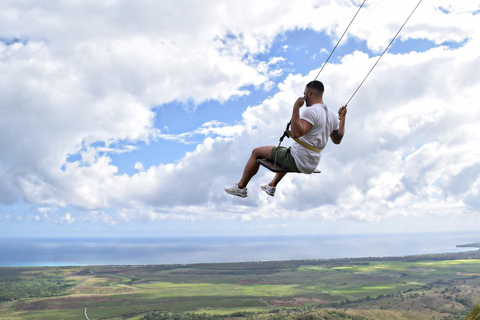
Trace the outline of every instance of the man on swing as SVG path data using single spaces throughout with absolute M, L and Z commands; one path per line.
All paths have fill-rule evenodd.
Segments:
M 270 146 L 264 146 L 255 148 L 247 162 L 240 181 L 224 189 L 229 194 L 244 198 L 247 197 L 247 185 L 252 177 L 257 173 L 259 168 L 258 159 L 266 159 L 282 166 L 293 172 L 298 172 L 307 174 L 311 174 L 317 167 L 321 158 L 320 151 L 327 145 L 329 135 L 333 143 L 340 144 L 345 132 L 345 121 L 347 110 L 347 106 L 342 106 L 338 112 L 338 119 L 334 114 L 323 102 L 323 98 L 324 86 L 322 82 L 315 80 L 306 85 L 303 97 L 299 97 L 294 104 L 291 121 L 291 137 L 300 142 L 293 141 L 291 148 Z M 261 189 L 271 196 L 274 196 L 277 185 L 286 174 L 286 172 L 277 173 L 271 182 L 266 185 L 262 185 Z M 305 102 L 307 107 L 300 117 L 300 109 Z

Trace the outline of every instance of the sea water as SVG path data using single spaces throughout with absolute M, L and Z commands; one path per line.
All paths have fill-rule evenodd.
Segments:
M 456 245 L 480 242 L 479 233 L 417 233 L 410 234 L 331 235 L 315 236 L 269 236 L 229 237 L 129 238 L 0 238 L 0 266 L 64 266 L 87 265 L 127 265 L 172 264 L 264 261 L 372 257 L 417 255 L 421 254 L 458 252 L 476 249 L 472 248 L 457 248 Z

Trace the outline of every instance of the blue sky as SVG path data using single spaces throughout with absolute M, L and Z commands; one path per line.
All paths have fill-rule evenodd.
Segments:
M 298 3 L 267 1 L 210 1 L 201 4 L 187 0 L 154 4 L 147 1 L 69 4 L 38 1 L 30 4 L 10 2 L 0 3 L 0 148 L 0 233 L 4 236 L 153 236 L 303 234 L 443 231 L 477 231 L 480 205 L 480 135 L 477 129 L 480 112 L 474 103 L 479 100 L 479 33 L 479 5 L 474 1 L 440 1 L 423 3 L 348 107 L 346 137 L 340 146 L 329 144 L 321 157 L 321 175 L 288 175 L 279 187 L 275 198 L 265 196 L 258 188 L 273 176 L 263 168 L 250 184 L 248 199 L 233 198 L 225 194 L 222 188 L 238 180 L 251 150 L 258 145 L 275 145 L 291 115 L 292 102 L 303 93 L 303 86 L 313 79 L 359 6 L 360 1 L 302 1 Z M 319 78 L 326 85 L 325 102 L 334 111 L 345 103 L 418 1 L 368 1 Z

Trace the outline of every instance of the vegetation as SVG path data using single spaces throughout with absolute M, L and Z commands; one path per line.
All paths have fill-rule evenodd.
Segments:
M 359 316 L 353 316 L 349 315 L 344 312 L 332 311 L 321 311 L 317 312 L 311 311 L 307 311 L 296 313 L 295 311 L 285 312 L 278 313 L 274 315 L 270 315 L 265 319 L 272 320 L 333 320 L 337 319 L 352 320 L 366 320 L 366 318 Z M 141 320 L 202 320 L 231 319 L 242 318 L 253 319 L 261 315 L 255 314 L 241 312 L 237 312 L 229 315 L 222 315 L 196 314 L 186 313 L 170 312 L 158 313 L 154 312 L 142 317 Z
M 464 253 L 429 255 L 422 256 L 324 260 L 284 261 L 212 264 L 132 266 L 105 266 L 46 268 L 0 268 L 0 319 L 84 319 L 86 310 L 90 319 L 125 319 L 146 320 L 169 319 L 259 319 L 272 320 L 295 319 L 349 319 L 353 320 L 376 319 L 431 319 L 462 320 L 472 311 L 469 319 L 475 319 L 475 305 L 480 304 L 480 250 Z
M 217 319 L 221 319 L 225 318 L 225 317 L 214 315 L 209 315 L 204 313 L 202 314 L 183 313 L 177 312 L 163 312 L 159 313 L 157 312 L 153 312 L 141 318 L 143 320 L 202 320 Z
M 469 313 L 465 319 L 466 320 L 480 320 L 480 305 L 477 305 L 472 312 Z
M 64 295 L 68 289 L 72 288 L 73 281 L 65 277 L 65 275 L 60 268 L 0 268 L 0 301 L 7 301 L 16 300 L 22 298 L 47 297 Z

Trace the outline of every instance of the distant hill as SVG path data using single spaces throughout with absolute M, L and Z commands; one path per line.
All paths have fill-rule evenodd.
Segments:
M 469 313 L 465 319 L 466 320 L 480 320 L 480 305 L 477 305 L 472 312 Z
M 458 245 L 455 247 L 459 247 L 474 248 L 480 248 L 480 243 L 469 243 L 471 244 Z

